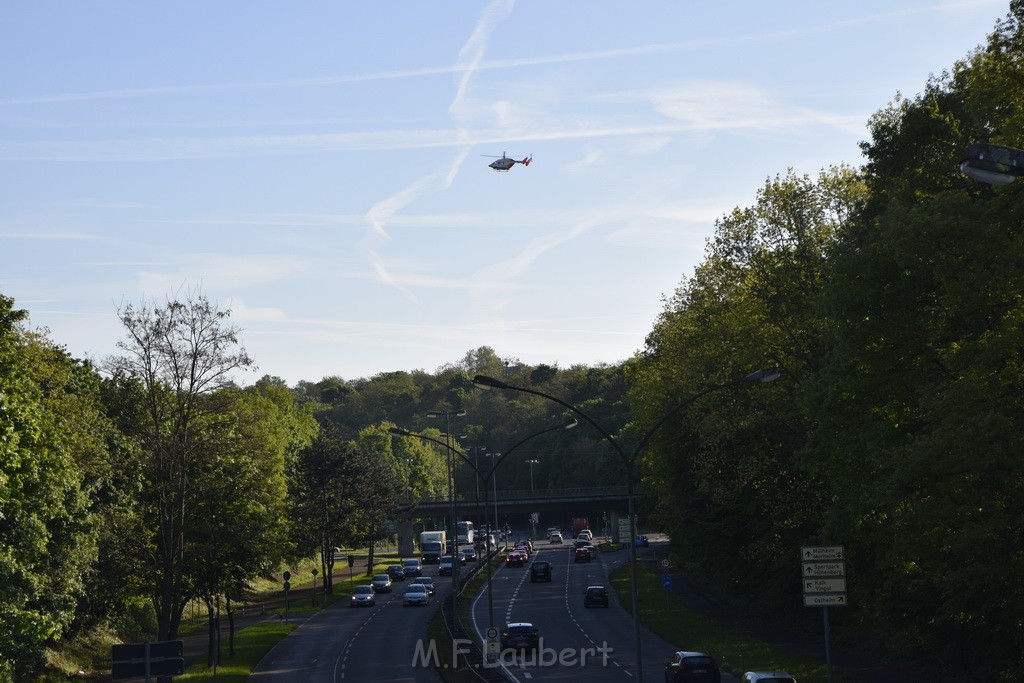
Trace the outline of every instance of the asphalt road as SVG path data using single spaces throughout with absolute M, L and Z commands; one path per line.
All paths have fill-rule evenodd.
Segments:
M 586 587 L 592 585 L 610 586 L 608 573 L 629 559 L 626 552 L 611 553 L 606 557 L 599 550 L 591 563 L 574 562 L 570 544 L 550 545 L 539 543 L 531 560 L 547 559 L 554 567 L 552 582 L 530 583 L 528 565 L 523 568 L 502 567 L 492 579 L 495 626 L 499 628 L 506 623 L 529 622 L 539 628 L 542 640 L 538 655 L 502 656 L 501 663 L 511 681 L 561 681 L 580 680 L 621 683 L 638 680 L 635 675 L 635 642 L 632 616 L 621 607 L 613 592 L 609 608 L 582 606 Z M 641 649 L 644 681 L 663 681 L 665 663 L 678 648 L 641 627 Z M 471 628 L 481 640 L 490 622 L 486 587 L 474 601 Z M 654 547 L 637 551 L 639 555 L 653 555 Z M 723 673 L 722 681 L 736 681 L 733 677 Z
M 342 681 L 404 683 L 435 683 L 439 680 L 426 638 L 428 625 L 441 599 L 451 591 L 451 577 L 437 577 L 437 565 L 426 565 L 425 575 L 433 577 L 437 590 L 429 607 L 403 607 L 402 596 L 408 581 L 395 583 L 392 593 L 378 593 L 376 607 L 352 608 L 344 600 L 312 616 L 271 650 L 253 671 L 248 680 L 254 683 L 338 683 Z
M 618 602 L 613 592 L 609 608 L 583 607 L 583 596 L 587 585 L 609 585 L 608 574 L 628 559 L 626 551 L 604 555 L 597 550 L 591 563 L 574 563 L 570 544 L 550 546 L 539 542 L 531 561 L 544 558 L 553 564 L 552 582 L 530 583 L 528 564 L 522 568 L 500 567 L 492 577 L 493 625 L 499 629 L 507 623 L 527 621 L 541 629 L 541 647 L 537 655 L 502 656 L 501 663 L 508 679 L 515 682 L 540 681 L 636 682 L 633 619 Z M 405 583 L 397 582 L 392 593 L 377 594 L 377 607 L 355 609 L 342 601 L 312 616 L 268 653 L 249 677 L 251 683 L 339 683 L 343 681 L 400 683 L 435 683 L 440 680 L 434 666 L 449 664 L 438 660 L 426 638 L 428 624 L 441 600 L 451 591 L 451 577 L 437 577 L 437 565 L 427 565 L 425 574 L 433 577 L 438 590 L 428 608 L 402 606 Z M 643 681 L 662 681 L 665 662 L 677 648 L 642 628 Z M 471 623 L 465 627 L 481 641 L 490 622 L 487 584 L 477 596 L 462 598 L 472 600 Z M 653 555 L 657 542 L 652 540 L 652 549 L 638 549 L 638 555 Z M 736 681 L 733 677 L 723 674 L 722 681 Z

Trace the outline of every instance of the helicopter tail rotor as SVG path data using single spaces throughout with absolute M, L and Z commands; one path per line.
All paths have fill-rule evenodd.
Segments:
M 525 166 L 529 166 L 532 160 L 532 155 L 530 155 L 523 159 L 521 163 Z

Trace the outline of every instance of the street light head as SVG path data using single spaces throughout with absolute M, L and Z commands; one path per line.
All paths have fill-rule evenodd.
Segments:
M 476 375 L 473 379 L 473 384 L 483 389 L 494 388 L 503 389 L 508 387 L 508 385 L 496 379 L 482 375 Z
M 1024 150 L 984 143 L 975 142 L 970 144 L 963 154 L 960 168 L 963 173 L 975 180 L 990 184 L 1005 185 L 1011 183 L 1018 177 L 1024 175 Z
M 415 436 L 411 432 L 397 427 L 393 427 L 389 429 L 389 434 L 396 436 Z
M 428 411 L 425 415 L 429 418 L 440 418 L 459 417 L 463 417 L 467 414 L 464 408 L 457 411 Z
M 744 377 L 744 381 L 751 382 L 758 382 L 765 383 L 773 381 L 779 378 L 781 374 L 780 368 L 767 368 L 759 370 Z
M 574 418 L 570 418 L 562 427 L 567 430 L 572 429 L 578 426 L 578 420 Z

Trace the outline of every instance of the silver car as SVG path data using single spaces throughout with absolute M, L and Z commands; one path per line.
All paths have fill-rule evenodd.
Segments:
M 407 588 L 404 594 L 403 602 L 404 606 L 425 606 L 429 604 L 430 598 L 425 586 L 413 583 Z
M 350 607 L 371 607 L 376 605 L 376 595 L 373 586 L 368 585 L 355 586 L 351 594 L 350 603 Z

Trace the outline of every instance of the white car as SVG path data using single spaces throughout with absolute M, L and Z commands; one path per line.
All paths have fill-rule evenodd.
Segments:
M 563 538 L 561 533 L 556 532 L 549 535 L 549 544 L 563 544 Z
M 796 683 L 796 679 L 786 672 L 778 671 L 752 671 L 745 673 L 741 679 L 741 683 Z

